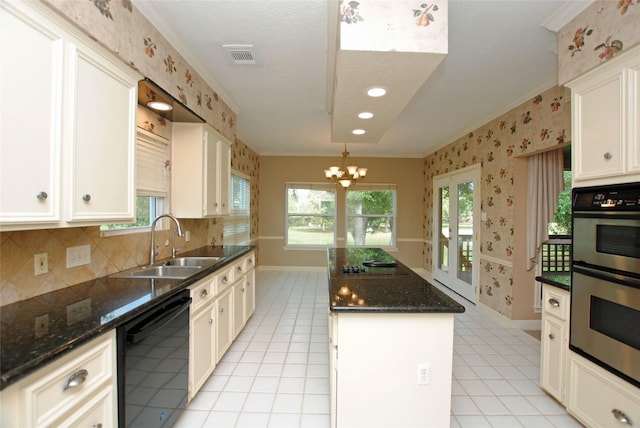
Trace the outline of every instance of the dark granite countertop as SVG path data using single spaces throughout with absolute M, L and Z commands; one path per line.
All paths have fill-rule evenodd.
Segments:
M 566 291 L 571 291 L 571 275 L 568 271 L 567 273 L 545 274 L 535 277 L 536 281 L 553 286 L 560 288 Z
M 254 249 L 249 246 L 208 246 L 178 255 L 180 256 L 209 256 L 224 257 L 220 262 L 185 280 L 162 280 L 117 278 L 103 277 L 8 305 L 0 307 L 0 391 L 53 359 L 103 333 L 133 318 L 152 305 L 172 296 L 199 280 Z
M 334 312 L 427 313 L 463 313 L 465 308 L 383 250 L 376 248 L 328 249 L 328 270 L 329 278 L 330 310 Z M 370 260 L 392 263 L 396 263 L 396 267 L 366 267 L 362 263 Z M 344 266 L 356 267 L 359 272 L 343 273 Z M 364 272 L 360 271 L 364 267 Z

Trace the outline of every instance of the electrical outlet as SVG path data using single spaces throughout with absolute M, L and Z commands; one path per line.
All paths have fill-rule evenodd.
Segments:
M 90 264 L 91 262 L 91 245 L 81 245 L 79 246 L 70 247 L 66 249 L 66 267 L 70 268 Z
M 190 242 L 191 238 L 190 231 L 186 230 L 184 236 L 185 234 L 185 242 Z
M 35 276 L 44 274 L 48 272 L 48 253 L 44 252 L 45 253 L 39 253 L 34 255 L 34 272 Z
M 417 367 L 417 384 L 420 385 L 429 385 L 430 383 L 430 364 L 428 363 L 419 363 Z

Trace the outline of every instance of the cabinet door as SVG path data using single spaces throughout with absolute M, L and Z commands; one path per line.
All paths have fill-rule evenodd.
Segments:
M 231 344 L 233 338 L 232 333 L 233 333 L 232 328 L 233 328 L 231 315 L 232 313 L 232 287 L 216 300 L 216 352 L 216 363 L 220 361 L 220 360 Z
M 244 287 L 245 290 L 244 295 L 244 323 L 248 320 L 255 311 L 255 271 L 251 269 L 247 274 L 244 279 L 245 284 Z
M 541 387 L 551 394 L 555 398 L 562 403 L 564 399 L 564 383 L 566 346 L 565 335 L 566 328 L 562 322 L 551 317 L 547 317 L 543 319 L 541 335 L 541 359 L 543 362 L 540 368 L 540 381 Z
M 628 156 L 628 172 L 635 173 L 640 173 L 640 63 L 629 70 L 629 76 L 628 80 L 630 89 L 628 120 L 627 128 L 628 130 Z
M 230 175 L 231 169 L 230 162 L 231 152 L 230 145 L 225 141 L 218 141 L 217 147 L 219 156 L 218 169 L 218 178 L 219 182 L 218 193 L 218 203 L 220 208 L 219 215 L 228 215 L 230 211 Z
M 2 57 L 0 64 L 0 180 L 2 187 L 0 194 L 0 224 L 37 222 L 44 223 L 58 222 L 60 218 L 60 193 L 59 170 L 61 150 L 61 124 L 64 52 L 63 40 L 59 30 L 45 19 L 20 5 L 2 1 L 0 5 L 0 50 Z M 27 113 L 36 111 L 36 115 Z
M 204 168 L 203 175 L 204 179 L 203 186 L 204 197 L 203 216 L 213 216 L 219 213 L 217 189 L 218 184 L 216 166 L 218 157 L 217 150 L 217 143 L 210 129 L 207 129 L 204 134 Z
M 623 116 L 626 111 L 623 104 L 623 74 L 619 72 L 597 77 L 578 88 L 574 88 L 572 105 L 573 113 L 574 159 L 573 168 L 575 181 L 623 174 Z
M 189 401 L 195 396 L 215 368 L 216 358 L 215 348 L 216 344 L 215 339 L 214 311 L 215 305 L 211 302 L 195 314 L 192 315 L 190 320 L 189 385 Z
M 123 65 L 82 44 L 77 44 L 70 54 L 69 66 L 74 84 L 69 90 L 67 110 L 68 144 L 70 167 L 69 221 L 133 221 L 135 217 L 135 194 L 134 171 L 135 149 L 135 118 L 137 102 L 137 77 Z
M 233 315 L 233 337 L 236 338 L 244 326 L 244 293 L 245 295 L 244 276 L 233 286 L 233 308 L 234 306 Z

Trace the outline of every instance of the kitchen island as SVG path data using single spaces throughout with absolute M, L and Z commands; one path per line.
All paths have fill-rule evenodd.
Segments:
M 450 420 L 454 315 L 466 309 L 381 249 L 337 249 L 328 249 L 329 301 L 331 416 L 333 427 L 406 427 L 449 426 Z

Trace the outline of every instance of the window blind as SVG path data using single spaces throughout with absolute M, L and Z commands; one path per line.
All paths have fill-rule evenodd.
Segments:
M 167 141 L 163 138 L 142 130 L 138 130 L 136 148 L 136 187 L 138 196 L 145 196 L 168 197 L 169 191 L 169 186 L 167 162 L 169 158 Z
M 230 188 L 231 200 L 230 215 L 224 219 L 224 224 L 223 233 L 225 245 L 246 245 L 250 244 L 250 180 L 246 177 L 240 175 L 239 173 L 233 172 L 231 176 Z

